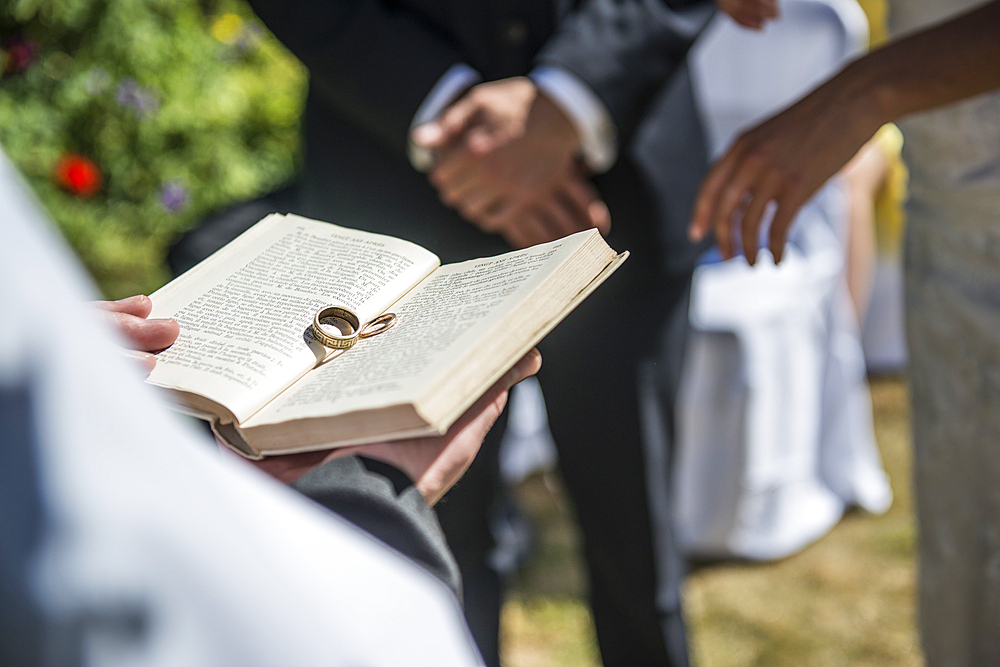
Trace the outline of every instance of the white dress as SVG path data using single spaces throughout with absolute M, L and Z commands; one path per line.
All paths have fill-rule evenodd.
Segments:
M 678 439 L 675 485 L 675 518 L 679 542 L 688 554 L 706 557 L 777 558 L 789 555 L 828 532 L 849 505 L 880 513 L 891 503 L 891 493 L 875 443 L 859 328 L 847 291 L 844 270 L 847 200 L 842 184 L 835 178 L 817 193 L 796 217 L 782 264 L 776 267 L 766 249 L 753 269 L 741 257 L 725 262 L 708 260 L 697 268 L 694 276 L 690 314 L 692 329 L 677 408 Z M 719 15 L 689 57 L 696 91 L 714 154 L 720 154 L 740 131 L 795 100 L 860 52 L 867 41 L 867 21 L 854 0 L 787 0 L 781 4 L 782 18 L 759 33 L 742 28 L 726 16 Z

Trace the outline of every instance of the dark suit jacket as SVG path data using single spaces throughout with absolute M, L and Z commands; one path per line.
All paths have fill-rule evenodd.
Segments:
M 309 0 L 249 0 L 259 16 L 310 70 L 310 88 L 305 117 L 305 168 L 293 210 L 304 215 L 412 240 L 438 254 L 445 263 L 507 251 L 500 237 L 487 235 L 442 205 L 425 175 L 414 171 L 406 156 L 408 126 L 426 95 L 453 64 L 468 63 L 489 80 L 527 74 L 539 63 L 562 66 L 590 85 L 607 106 L 619 130 L 619 159 L 609 172 L 593 179 L 612 214 L 609 242 L 615 249 L 632 251 L 630 261 L 546 338 L 540 346 L 546 361 L 540 377 L 545 387 L 550 421 L 560 452 L 560 467 L 581 521 L 591 581 L 592 608 L 606 665 L 687 664 L 679 602 L 680 557 L 669 538 L 669 525 L 653 529 L 645 480 L 668 472 L 646 470 L 638 411 L 637 376 L 643 360 L 655 352 L 663 322 L 686 323 L 686 290 L 697 251 L 685 238 L 690 209 L 708 159 L 684 63 L 687 50 L 713 12 L 710 0 Z M 439 510 L 451 544 L 456 547 L 475 607 L 468 615 L 479 645 L 492 664 L 498 664 L 496 633 L 499 595 L 495 573 L 484 572 L 492 544 L 486 514 L 496 497 L 497 437 L 481 451 L 469 475 L 482 468 L 476 484 L 460 484 Z M 599 321 L 617 322 L 621 337 L 610 347 L 592 324 Z M 653 447 L 668 461 L 669 434 L 663 429 Z M 670 344 L 678 366 L 683 344 Z M 601 347 L 602 353 L 584 361 L 586 350 Z M 608 503 L 607 488 L 614 489 L 615 502 Z
M 703 137 L 694 110 L 682 59 L 713 11 L 708 0 L 546 2 L 511 0 L 504 2 L 470 2 L 466 0 L 398 0 L 393 2 L 309 0 L 287 3 L 276 0 L 251 0 L 251 4 L 268 26 L 307 66 L 311 74 L 305 133 L 306 164 L 302 205 L 306 214 L 408 238 L 431 248 L 447 262 L 505 249 L 499 241 L 485 242 L 477 230 L 442 207 L 424 177 L 409 166 L 405 154 L 410 121 L 427 93 L 453 64 L 468 63 L 489 80 L 528 73 L 535 64 L 561 65 L 588 83 L 605 103 L 619 129 L 622 150 L 619 163 L 597 183 L 612 212 L 612 219 L 630 228 L 645 224 L 655 228 L 661 267 L 671 272 L 688 270 L 694 254 L 685 235 L 690 206 L 706 161 Z M 640 243 L 646 240 L 625 235 L 621 241 Z

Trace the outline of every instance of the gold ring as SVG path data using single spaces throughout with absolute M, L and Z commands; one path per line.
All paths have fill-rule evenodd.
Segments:
M 314 338 L 325 347 L 335 349 L 348 349 L 354 346 L 359 338 L 361 326 L 358 315 L 348 308 L 340 306 L 327 306 L 317 311 L 312 327 Z M 321 325 L 321 320 L 330 317 L 341 319 L 351 326 L 351 333 L 347 335 L 333 335 L 324 330 Z
M 395 325 L 397 321 L 397 316 L 393 313 L 386 313 L 373 319 L 363 326 L 359 333 L 359 338 L 363 339 L 383 333 Z

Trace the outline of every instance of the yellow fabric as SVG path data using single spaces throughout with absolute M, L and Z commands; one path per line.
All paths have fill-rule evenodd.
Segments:
M 904 204 L 907 196 L 908 170 L 901 156 L 903 136 L 896 124 L 889 123 L 880 128 L 874 138 L 876 144 L 884 153 L 890 164 L 889 172 L 875 199 L 875 234 L 879 254 L 898 254 L 901 250 L 902 237 L 905 226 L 905 217 Z
M 889 172 L 876 197 L 875 204 L 875 230 L 878 253 L 884 255 L 901 253 L 902 236 L 905 225 L 905 213 L 904 206 L 907 196 L 908 170 L 900 155 L 904 139 L 898 127 L 891 123 L 883 126 L 875 135 L 875 140 L 890 162 Z M 870 30 L 869 47 L 877 47 L 888 40 L 887 18 L 889 9 L 887 0 L 857 0 L 868 19 Z
M 887 21 L 888 7 L 886 0 L 857 0 L 868 19 L 870 28 L 870 40 L 869 45 L 872 47 L 879 45 L 888 39 Z

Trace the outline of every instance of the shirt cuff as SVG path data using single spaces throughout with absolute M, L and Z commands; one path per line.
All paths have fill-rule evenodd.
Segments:
M 617 129 L 605 104 L 589 86 L 575 75 L 564 69 L 556 66 L 538 66 L 528 75 L 538 88 L 566 113 L 578 132 L 581 140 L 581 151 L 584 162 L 594 173 L 602 173 L 611 168 L 617 158 Z
M 466 64 L 455 64 L 443 75 L 424 99 L 414 116 L 410 126 L 410 130 L 435 119 L 462 94 L 470 87 L 483 81 L 480 73 Z M 433 150 L 416 146 L 409 140 L 408 145 L 408 156 L 412 165 L 417 171 L 426 172 L 434 165 L 434 155 Z

